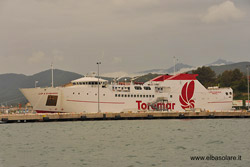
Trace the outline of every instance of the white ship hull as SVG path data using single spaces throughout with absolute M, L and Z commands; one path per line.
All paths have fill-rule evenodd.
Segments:
M 66 87 L 46 88 L 34 88 L 22 89 L 20 90 L 32 105 L 34 110 L 38 112 L 79 112 L 94 113 L 98 112 L 98 105 L 99 103 L 100 112 L 127 112 L 150 111 L 175 111 L 198 110 L 220 111 L 227 110 L 227 111 L 232 109 L 233 92 L 231 88 L 213 88 L 207 89 L 196 80 L 196 76 L 188 74 L 180 74 L 175 76 L 162 76 L 154 79 L 142 85 L 136 85 L 132 84 L 126 85 L 113 84 L 107 85 L 103 79 L 99 88 L 99 102 L 98 99 L 98 85 L 96 81 L 90 82 L 91 78 L 85 78 L 73 81 L 74 85 Z

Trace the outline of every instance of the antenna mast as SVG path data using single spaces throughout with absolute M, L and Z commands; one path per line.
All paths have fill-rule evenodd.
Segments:
M 176 68 L 175 70 L 176 66 L 175 68 L 176 64 L 176 57 L 174 55 L 173 59 L 174 57 L 174 76 L 176 73 Z
M 174 61 L 174 75 L 176 75 L 176 70 L 177 72 L 176 67 L 176 62 L 178 62 L 178 60 L 175 56 L 173 57 Z

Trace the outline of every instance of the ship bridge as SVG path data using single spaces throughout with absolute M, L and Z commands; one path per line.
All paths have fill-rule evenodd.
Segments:
M 99 85 L 107 85 L 108 83 L 108 81 L 103 79 L 99 79 L 95 77 L 82 77 L 84 78 L 80 78 L 72 81 L 70 82 L 74 85 L 98 85 L 98 81 L 99 83 Z

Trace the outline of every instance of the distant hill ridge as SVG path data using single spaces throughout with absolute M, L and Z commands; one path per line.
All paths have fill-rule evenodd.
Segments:
M 238 62 L 240 63 L 226 64 L 228 65 L 213 66 L 209 66 L 217 75 L 222 74 L 224 71 L 229 70 L 233 70 L 237 68 L 238 69 L 242 72 L 246 74 L 247 69 L 246 68 L 247 65 L 250 65 L 250 62 Z
M 14 73 L 6 74 L 0 74 L 0 103 L 2 103 L 2 105 L 11 104 L 20 102 L 22 103 L 26 101 L 24 97 L 20 91 L 19 92 L 19 88 L 31 88 L 35 86 L 35 81 L 38 81 L 37 86 L 40 87 L 46 87 L 51 86 L 51 70 L 47 70 L 30 76 L 28 76 L 21 74 L 12 74 Z M 63 85 L 70 82 L 72 80 L 82 77 L 82 75 L 75 73 L 72 72 L 55 69 L 54 72 L 54 86 L 58 86 Z
M 234 64 L 234 62 L 225 60 L 223 59 L 218 59 L 218 60 L 209 64 L 205 65 L 206 66 L 210 66 L 221 65 L 225 65 Z
M 220 59 L 218 59 L 218 60 L 214 62 L 204 66 L 210 67 L 214 72 L 215 70 L 216 75 L 222 74 L 224 71 L 228 70 L 232 70 L 238 68 L 241 72 L 246 73 L 246 66 L 250 64 L 250 62 L 244 61 L 246 62 L 242 62 L 234 63 L 233 62 Z M 156 74 L 173 74 L 174 70 L 174 67 L 171 67 L 167 69 L 155 69 L 138 72 L 138 75 L 144 75 L 149 73 Z M 179 73 L 187 72 L 189 73 L 193 70 L 197 69 L 199 67 L 195 67 L 185 64 L 179 63 L 177 64 L 176 65 L 176 72 Z
M 174 73 L 174 68 L 172 65 L 172 67 L 165 69 L 154 69 L 142 71 L 138 72 L 138 74 L 142 74 L 153 73 L 162 73 L 160 74 L 167 73 Z M 181 63 L 177 63 L 175 67 L 175 71 L 177 72 L 178 71 L 182 71 L 184 69 L 189 69 L 194 67 L 186 64 Z

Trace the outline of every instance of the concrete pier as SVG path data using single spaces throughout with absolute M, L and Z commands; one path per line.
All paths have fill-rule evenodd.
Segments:
M 237 111 L 231 112 L 232 111 L 228 112 L 152 112 L 130 113 L 57 113 L 35 114 L 4 114 L 0 115 L 0 122 L 3 123 L 13 123 L 36 122 L 40 122 L 61 121 L 77 121 L 100 120 L 123 120 L 146 119 L 210 119 L 241 118 L 250 118 L 250 112 L 242 111 Z

